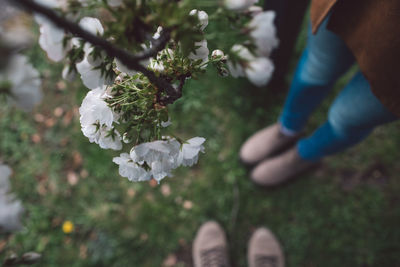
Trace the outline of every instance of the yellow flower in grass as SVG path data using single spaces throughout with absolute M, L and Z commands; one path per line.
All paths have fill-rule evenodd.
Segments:
M 74 225 L 70 220 L 69 222 L 68 220 L 64 222 L 62 226 L 62 229 L 65 234 L 68 234 L 74 231 Z

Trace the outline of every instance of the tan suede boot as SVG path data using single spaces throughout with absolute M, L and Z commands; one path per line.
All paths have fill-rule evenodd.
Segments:
M 282 183 L 287 181 L 292 178 L 296 175 L 301 173 L 318 165 L 318 163 L 304 160 L 299 156 L 298 151 L 296 146 L 275 157 L 265 160 L 260 163 L 253 169 L 251 173 L 251 177 L 252 181 L 259 185 L 264 186 L 274 186 Z
M 240 150 L 240 158 L 243 163 L 250 166 L 254 165 L 267 158 L 289 147 L 295 143 L 299 138 L 302 135 L 300 134 L 293 136 L 287 136 L 282 134 L 280 130 L 281 126 L 278 122 L 257 132 L 246 141 L 242 146 Z
M 194 267 L 229 267 L 228 248 L 226 239 L 225 234 L 222 228 L 215 222 L 210 221 L 203 224 L 198 231 L 194 242 L 192 251 L 193 255 Z
M 275 237 L 272 232 L 265 228 L 259 228 L 254 233 L 251 238 L 249 242 L 248 249 L 248 267 L 285 267 L 285 262 L 283 253 L 279 243 Z

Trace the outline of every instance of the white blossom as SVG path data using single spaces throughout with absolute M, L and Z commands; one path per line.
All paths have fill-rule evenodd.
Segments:
M 156 40 L 160 38 L 161 33 L 163 29 L 160 25 L 157 29 L 156 33 L 154 34 L 152 38 Z
M 231 75 L 235 78 L 241 77 L 245 77 L 245 72 L 240 62 L 233 62 L 230 60 L 228 60 L 227 65 L 229 71 Z M 231 49 L 232 53 L 238 54 L 236 55 L 243 60 L 250 60 L 254 59 L 254 57 L 247 48 L 242 45 L 235 44 Z
M 91 54 L 94 48 L 89 43 L 85 43 L 84 50 L 85 54 L 83 60 L 75 65 L 78 71 L 85 86 L 90 89 L 94 89 L 106 85 L 113 83 L 110 78 L 106 78 L 102 73 L 102 71 L 99 67 L 102 62 L 101 55 L 95 59 Z M 80 20 L 79 25 L 84 29 L 93 34 L 100 35 L 104 34 L 104 30 L 99 20 L 95 18 L 85 17 Z
M 154 71 L 158 72 L 163 73 L 165 69 L 164 65 L 161 61 L 151 58 L 150 61 L 149 68 L 153 70 Z
M 36 14 L 35 17 L 35 21 L 40 25 L 39 32 L 40 30 L 39 43 L 40 47 L 46 52 L 48 57 L 53 61 L 57 62 L 61 60 L 65 57 L 66 53 L 63 44 L 63 40 L 65 35 L 64 30 L 58 27 L 42 15 Z M 48 0 L 34 0 L 38 3 L 52 9 L 56 8 L 60 8 L 66 6 L 66 1 Z
M 10 168 L 6 165 L 0 163 L 0 227 L 2 231 L 9 232 L 19 230 L 22 226 L 20 218 L 24 210 L 22 206 L 21 201 L 15 199 L 15 196 L 12 194 L 10 194 L 10 183 L 9 178 L 12 172 Z
M 272 61 L 267 58 L 263 57 L 256 57 L 245 47 L 241 45 L 234 45 L 231 50 L 238 55 L 241 60 L 242 61 L 235 64 L 229 60 L 227 63 L 228 69 L 233 77 L 247 77 L 254 85 L 259 86 L 265 86 L 271 78 L 274 68 Z
M 100 87 L 104 85 L 108 85 L 112 83 L 112 80 L 102 75 L 101 69 L 95 68 L 99 66 L 96 66 L 92 65 L 89 61 L 88 57 L 85 57 L 82 61 L 76 64 L 76 66 L 78 73 L 79 73 L 83 83 L 86 87 L 90 89 L 94 89 Z
M 180 144 L 176 139 L 172 138 L 168 138 L 167 140 L 159 140 L 151 142 L 143 143 L 133 147 L 130 153 L 131 158 L 136 162 L 143 164 L 145 161 L 149 166 L 154 162 L 158 161 L 162 161 L 163 159 L 168 158 L 169 165 L 171 165 L 169 169 L 176 168 L 176 159 L 179 152 Z
M 79 26 L 85 30 L 95 35 L 99 35 L 99 36 L 103 35 L 104 31 L 104 29 L 101 24 L 101 23 L 97 18 L 89 17 L 85 17 L 81 19 L 79 23 Z
M 274 49 L 278 46 L 279 42 L 276 35 L 276 29 L 274 23 L 275 15 L 275 11 L 265 11 L 254 16 L 250 22 L 248 27 L 251 29 L 250 36 L 254 41 L 257 47 L 257 53 L 261 56 L 269 57 L 273 49 Z
M 198 152 L 204 152 L 203 144 L 205 139 L 198 136 L 187 141 L 182 145 L 174 138 L 168 137 L 164 137 L 164 139 L 151 142 L 144 143 L 134 146 L 131 150 L 129 155 L 125 153 L 120 155 L 118 158 L 114 158 L 114 162 L 120 165 L 119 170 L 120 174 L 132 181 L 142 181 L 150 179 L 151 176 L 159 182 L 164 178 L 168 176 L 172 176 L 171 171 L 180 166 L 191 166 L 198 162 Z
M 97 143 L 101 148 L 106 149 L 120 150 L 122 148 L 121 137 L 119 133 L 111 125 L 118 120 L 119 116 L 112 111 L 112 110 L 104 100 L 109 97 L 104 88 L 98 88 L 88 92 L 82 103 L 80 109 L 79 107 L 81 128 L 83 133 L 89 140 L 91 142 Z
M 66 51 L 64 50 L 63 41 L 65 35 L 64 30 L 58 27 L 44 17 L 39 15 L 35 15 L 35 21 L 40 25 L 39 32 L 40 30 L 39 43 L 40 47 L 46 52 L 48 57 L 53 61 L 57 62 L 61 60 L 65 57 Z M 49 2 L 48 6 L 52 8 L 59 7 L 57 3 Z
M 198 159 L 199 152 L 203 152 L 204 154 L 204 148 L 203 143 L 205 142 L 205 138 L 199 137 L 194 137 L 194 138 L 187 140 L 182 146 L 181 152 L 179 154 L 178 161 L 178 165 L 188 166 L 192 166 L 197 163 Z
M 259 87 L 267 85 L 267 84 L 271 78 L 274 68 L 272 61 L 267 58 L 262 57 L 258 57 L 248 63 L 250 64 L 245 68 L 245 72 L 246 76 L 250 81 L 250 82 Z
M 157 59 L 151 58 L 150 57 L 150 62 L 148 67 L 153 70 L 158 72 L 163 73 L 165 70 L 164 63 L 163 65 L 163 60 L 166 58 L 170 60 L 172 60 L 174 57 L 174 52 L 172 49 L 168 48 L 160 51 L 157 55 Z
M 192 16 L 197 15 L 198 18 L 200 23 L 199 25 L 202 31 L 203 30 L 207 27 L 207 26 L 209 22 L 208 19 L 208 14 L 204 11 L 199 11 L 195 9 L 188 13 Z
M 227 9 L 235 11 L 241 11 L 245 10 L 259 1 L 257 0 L 224 0 L 224 4 Z
M 140 144 L 132 148 L 130 155 L 133 161 L 141 165 L 146 163 L 151 169 L 151 174 L 153 178 L 159 181 L 168 176 L 172 176 L 171 173 L 172 170 L 178 167 L 177 161 L 180 149 L 180 143 L 175 139 L 170 138 L 166 140 L 159 140 Z
M 42 100 L 41 82 L 40 78 L 39 73 L 28 61 L 27 57 L 18 54 L 12 56 L 9 63 L 7 67 L 0 75 L 0 80 L 9 81 L 11 84 L 10 92 L 11 94 L 10 101 L 14 103 L 18 107 L 25 111 L 30 111 L 37 104 Z
M 117 151 L 122 149 L 122 141 L 121 143 L 122 138 L 118 131 L 116 129 L 104 126 L 99 129 L 99 137 L 96 143 L 98 143 L 101 148 L 104 149 L 110 149 L 115 150 Z M 112 136 L 111 132 L 112 133 L 114 134 Z
M 201 60 L 202 60 L 202 63 L 204 63 L 208 62 L 209 50 L 207 46 L 207 40 L 203 40 L 199 42 L 195 42 L 195 51 L 189 54 L 188 58 L 194 61 Z M 204 64 L 203 67 L 204 69 L 206 66 L 206 64 Z
M 147 171 L 131 159 L 130 155 L 127 153 L 122 153 L 119 157 L 115 157 L 113 158 L 113 162 L 119 165 L 119 173 L 122 177 L 126 177 L 127 178 L 131 181 L 147 181 L 151 179 L 151 173 Z

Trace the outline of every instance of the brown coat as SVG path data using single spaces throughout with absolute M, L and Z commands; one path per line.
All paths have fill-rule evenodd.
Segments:
M 312 0 L 311 13 L 312 28 L 314 33 L 317 31 L 319 26 L 329 12 L 332 11 L 332 15 L 328 24 L 328 28 L 340 36 L 352 51 L 359 65 L 362 72 L 370 83 L 373 92 L 382 103 L 392 112 L 400 117 L 400 0 Z

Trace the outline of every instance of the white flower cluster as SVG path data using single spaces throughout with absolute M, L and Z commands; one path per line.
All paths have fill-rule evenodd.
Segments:
M 112 81 L 105 77 L 102 65 L 106 56 L 101 53 L 94 58 L 94 47 L 86 42 L 83 47 L 84 58 L 75 64 L 76 69 L 85 86 L 90 89 L 79 108 L 81 129 L 90 142 L 98 144 L 103 149 L 121 150 L 124 143 L 130 144 L 133 140 L 127 140 L 127 133 L 122 134 L 118 131 L 125 128 L 118 125 L 126 123 L 125 119 L 120 119 L 123 115 L 114 110 L 113 106 L 109 103 L 113 101 L 115 92 L 107 85 L 121 83 L 126 78 L 137 74 L 137 72 L 126 67 L 118 60 L 114 59 L 116 80 Z M 203 143 L 206 139 L 199 137 L 193 138 L 182 144 L 176 138 L 165 137 L 160 140 L 137 144 L 127 153 L 121 153 L 119 157 L 115 157 L 112 161 L 119 165 L 119 172 L 121 176 L 126 177 L 131 181 L 146 181 L 153 178 L 160 182 L 164 177 L 171 176 L 171 171 L 181 166 L 191 166 L 197 163 L 199 153 L 204 151 Z M 80 48 L 82 41 L 76 37 L 69 39 L 67 45 L 63 45 L 65 33 L 45 19 L 38 16 L 36 19 L 40 26 L 40 44 L 51 60 L 58 61 L 64 58 L 71 49 Z M 143 60 L 141 64 L 151 70 L 160 73 L 167 71 L 163 63 L 166 57 L 172 61 L 177 53 L 169 47 L 158 53 L 156 57 Z M 207 66 L 209 54 L 206 40 L 195 43 L 195 49 L 189 56 L 190 64 L 203 68 Z M 85 17 L 80 20 L 79 25 L 87 31 L 99 36 L 104 35 L 104 28 L 97 18 Z M 198 17 L 199 22 L 198 27 L 203 31 L 208 24 L 208 15 L 204 11 L 192 10 L 189 15 Z M 68 66 L 63 69 L 63 77 L 69 80 L 75 76 Z M 163 29 L 159 27 L 152 39 L 159 39 Z M 53 0 L 45 0 L 50 1 L 49 6 L 54 7 L 61 7 Z M 120 5 L 120 1 L 108 1 L 109 6 Z M 162 121 L 159 126 L 166 127 L 171 123 Z M 80 0 L 83 5 L 87 1 Z M 142 44 L 143 49 L 149 48 Z
M 119 157 L 116 157 L 112 160 L 119 165 L 119 172 L 121 176 L 126 177 L 131 181 L 146 181 L 151 179 L 152 177 L 159 182 L 164 178 L 171 175 L 171 171 L 181 166 L 192 166 L 197 163 L 199 152 L 204 152 L 204 147 L 203 145 L 206 139 L 199 137 L 192 138 L 181 145 L 176 139 L 169 137 L 164 140 L 159 140 L 151 142 L 139 144 L 131 149 L 130 154 L 126 153 L 122 153 Z
M 9 101 L 13 103 L 18 107 L 27 112 L 32 110 L 34 106 L 42 100 L 41 81 L 39 73 L 28 61 L 27 57 L 19 54 L 11 55 L 11 58 L 7 66 L 0 74 L 0 81 L 10 82 L 11 87 L 9 92 L 10 94 Z
M 0 163 L 0 227 L 2 231 L 10 232 L 12 231 L 19 230 L 22 226 L 20 219 L 21 215 L 24 210 L 20 201 L 15 199 L 14 195 L 9 193 L 10 189 L 10 183 L 9 178 L 12 172 L 10 168 L 6 165 Z
M 225 0 L 225 5 L 227 9 L 241 12 L 246 11 L 253 17 L 247 26 L 247 30 L 244 32 L 248 32 L 250 38 L 256 46 L 256 50 L 254 54 L 250 52 L 247 48 L 242 45 L 234 45 L 231 50 L 232 52 L 237 54 L 241 60 L 240 62 L 235 62 L 235 63 L 228 61 L 228 69 L 233 77 L 246 77 L 255 85 L 260 87 L 266 85 L 272 76 L 274 70 L 274 66 L 272 62 L 269 58 L 273 50 L 278 46 L 279 42 L 277 38 L 275 24 L 274 26 L 275 12 L 273 11 L 262 11 L 260 7 L 254 6 L 259 0 Z

